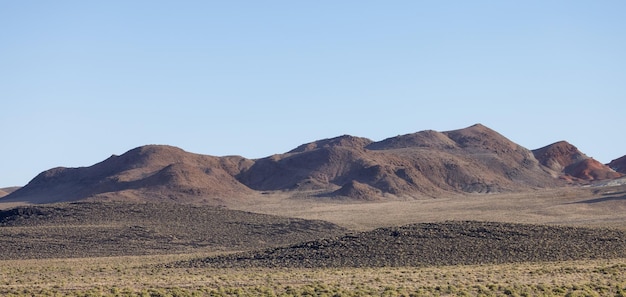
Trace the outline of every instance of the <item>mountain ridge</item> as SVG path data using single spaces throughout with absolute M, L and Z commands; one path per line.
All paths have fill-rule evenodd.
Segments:
M 0 202 L 17 201 L 44 203 L 91 199 L 144 201 L 161 200 L 219 205 L 227 204 L 229 200 L 246 200 L 254 193 L 277 191 L 287 193 L 308 192 L 313 197 L 328 197 L 366 201 L 386 199 L 412 199 L 422 197 L 437 197 L 445 194 L 511 192 L 554 187 L 622 177 L 621 173 L 588 157 L 571 144 L 562 141 L 531 151 L 513 142 L 497 132 L 481 124 L 476 124 L 465 128 L 441 132 L 426 130 L 375 141 L 361 137 L 344 135 L 303 144 L 288 152 L 257 159 L 249 159 L 239 156 L 220 157 L 190 153 L 176 147 L 165 145 L 148 145 L 134 148 L 119 156 L 115 155 L 88 167 L 67 168 L 59 167 L 42 172 L 25 186 L 5 196 Z

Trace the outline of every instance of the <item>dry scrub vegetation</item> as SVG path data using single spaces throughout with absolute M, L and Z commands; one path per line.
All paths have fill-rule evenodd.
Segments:
M 241 205 L 240 209 L 301 218 L 297 219 L 239 211 L 216 207 L 154 203 L 72 203 L 24 206 L 0 212 L 0 296 L 626 296 L 625 190 L 624 186 L 615 188 L 587 188 L 568 191 L 538 191 L 530 194 L 465 196 L 413 201 L 395 201 L 387 203 L 357 203 L 307 200 L 270 193 L 253 205 Z M 327 260 L 348 251 L 344 260 L 362 261 L 363 265 L 278 265 L 282 259 L 295 262 L 296 257 L 313 254 Z M 499 257 L 491 262 L 480 258 L 462 258 L 474 254 Z M 473 220 L 507 222 L 512 223 L 464 222 L 441 223 L 449 220 Z M 260 257 L 260 264 L 247 265 L 245 257 Z M 261 251 L 240 253 L 234 257 L 222 253 L 243 250 Z M 441 258 L 427 258 L 427 251 L 443 253 Z M 411 263 L 412 259 L 434 259 L 430 262 Z M 512 252 L 519 256 L 511 264 L 508 255 Z M 516 225 L 521 222 L 543 225 Z M 378 261 L 384 258 L 380 265 L 366 262 Z M 337 225 L 323 221 L 302 219 L 324 219 Z M 210 259 L 219 259 L 213 267 Z
M 256 268 L 248 269 L 182 268 L 162 268 L 162 264 L 188 259 L 200 255 L 169 255 L 76 259 L 20 260 L 0 260 L 0 295 L 5 296 L 626 296 L 626 259 L 483 265 L 416 267 L 281 269 Z

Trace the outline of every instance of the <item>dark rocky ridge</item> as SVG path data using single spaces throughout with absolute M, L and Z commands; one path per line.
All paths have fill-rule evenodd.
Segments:
M 290 244 L 319 238 L 344 234 L 347 230 L 334 224 L 322 221 L 289 218 L 231 210 L 222 207 L 198 206 L 174 203 L 166 203 L 78 202 L 32 206 L 26 206 L 0 211 L 0 259 L 67 258 L 206 252 L 242 251 Z
M 614 160 L 613 160 L 608 164 L 607 165 L 616 171 L 622 173 L 622 174 L 626 174 L 626 155 Z
M 377 267 L 486 264 L 506 263 L 621 258 L 626 257 L 626 232 L 617 230 L 517 224 L 469 221 L 462 222 L 429 223 L 377 229 L 372 231 L 306 242 L 285 247 L 273 248 L 267 250 L 196 259 L 172 264 L 178 267 L 277 267 L 300 268 L 339 267 Z

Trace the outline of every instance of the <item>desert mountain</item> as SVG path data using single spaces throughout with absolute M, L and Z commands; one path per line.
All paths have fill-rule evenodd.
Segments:
M 482 125 L 478 124 L 467 128 L 445 132 L 425 131 L 390 138 L 377 142 L 362 138 L 346 136 L 322 140 L 303 145 L 287 153 L 258 160 L 251 168 L 239 176 L 239 180 L 253 189 L 263 191 L 289 189 L 309 190 L 313 189 L 328 190 L 331 196 L 347 196 L 359 199 L 366 199 L 386 194 L 397 196 L 436 196 L 445 192 L 493 192 L 510 191 L 538 187 L 550 187 L 559 184 L 544 171 L 530 151 L 512 142 L 496 132 Z
M 24 187 L 5 197 L 1 201 L 22 201 L 42 203 L 88 199 L 165 200 L 200 203 L 219 204 L 236 199 L 242 199 L 260 191 L 279 191 L 326 197 L 347 197 L 359 200 L 372 200 L 394 198 L 436 197 L 448 193 L 473 193 L 508 192 L 565 185 L 560 176 L 570 176 L 576 181 L 614 178 L 622 175 L 586 156 L 569 144 L 559 143 L 533 151 L 526 149 L 487 127 L 477 124 L 467 128 L 443 132 L 429 130 L 393 137 L 376 142 L 366 138 L 345 135 L 304 144 L 288 152 L 254 160 L 237 156 L 217 157 L 190 153 L 171 146 L 149 145 L 133 149 L 120 156 L 113 156 L 93 166 L 76 168 L 54 168 L 40 174 Z
M 608 166 L 614 170 L 623 174 L 626 174 L 626 155 L 614 160 L 613 160 L 608 164 L 606 165 Z
M 240 157 L 215 157 L 189 153 L 175 147 L 158 145 L 148 145 L 131 150 L 120 156 L 114 155 L 107 159 L 90 167 L 70 168 L 54 168 L 41 173 L 24 187 L 5 197 L 2 201 L 15 199 L 31 202 L 47 202 L 71 201 L 89 198 L 122 198 L 130 200 L 150 198 L 156 200 L 161 199 L 174 200 L 183 199 L 188 202 L 227 197 L 236 197 L 251 193 L 250 189 L 237 181 L 234 176 L 251 166 L 253 161 Z
M 611 179 L 622 177 L 624 175 L 607 166 L 594 159 L 587 156 L 581 152 L 573 145 L 565 141 L 561 141 L 532 151 L 538 161 L 552 171 L 553 176 L 568 180 L 586 180 L 584 181 Z

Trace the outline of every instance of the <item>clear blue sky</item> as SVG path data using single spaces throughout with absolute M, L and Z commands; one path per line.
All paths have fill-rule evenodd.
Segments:
M 0 1 L 0 187 L 25 184 L 40 172 L 56 166 L 87 166 L 145 144 L 170 144 L 192 152 L 211 155 L 240 155 L 253 159 L 287 151 L 305 142 L 347 134 L 378 140 L 428 129 L 445 131 L 482 123 L 527 148 L 534 149 L 565 139 L 588 155 L 605 163 L 626 154 L 626 141 L 623 134 L 626 105 L 626 1 L 111 1 Z

